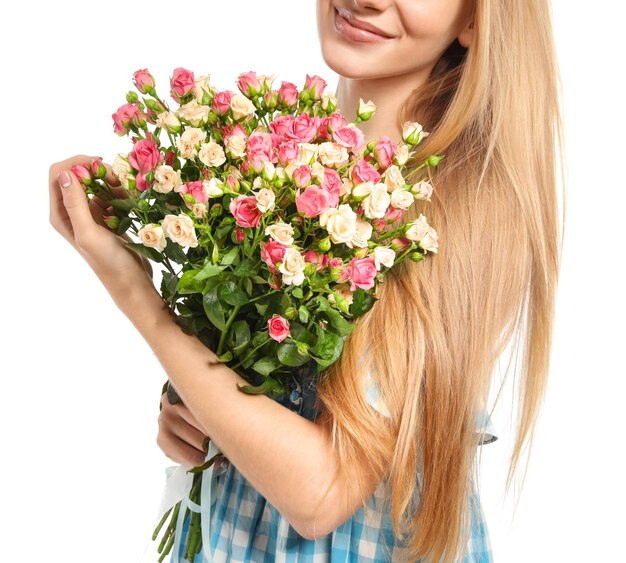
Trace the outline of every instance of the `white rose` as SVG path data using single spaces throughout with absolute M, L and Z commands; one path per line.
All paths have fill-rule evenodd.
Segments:
M 264 162 L 263 160 L 263 166 L 262 173 L 265 179 L 270 182 L 274 179 L 275 175 L 275 168 L 274 164 L 270 161 L 269 160 L 265 160 Z
M 422 199 L 430 201 L 432 194 L 433 190 L 433 186 L 427 181 L 420 181 L 412 186 L 411 190 L 417 199 Z
M 403 189 L 397 189 L 391 193 L 391 206 L 397 209 L 405 210 L 411 206 L 414 201 L 414 197 L 411 192 Z
M 177 116 L 173 113 L 166 110 L 159 114 L 156 120 L 156 126 L 162 129 L 166 129 L 171 131 L 175 131 L 180 130 L 181 123 Z
M 205 216 L 206 212 L 207 209 L 205 204 L 200 202 L 198 202 L 193 204 L 192 209 L 193 214 L 197 218 L 201 218 Z
M 257 201 L 257 207 L 263 214 L 273 209 L 275 204 L 275 196 L 274 192 L 270 189 L 266 188 L 262 188 L 258 193 L 254 194 Z M 292 245 L 292 242 L 288 243 Z M 293 234 L 293 228 L 292 231 Z
M 325 111 L 328 107 L 329 103 L 332 103 L 336 107 L 337 103 L 337 99 L 332 90 L 326 89 L 323 93 L 321 99 L 321 106 Z
M 311 164 L 310 169 L 312 178 L 317 178 L 321 184 L 324 179 L 325 168 L 322 164 L 317 161 L 315 161 Z
M 151 247 L 161 251 L 165 248 L 167 242 L 165 236 L 164 232 L 161 226 L 154 224 L 147 224 L 140 229 L 137 234 L 141 242 L 144 246 Z
M 363 211 L 365 216 L 371 219 L 376 218 L 383 218 L 390 204 L 391 199 L 390 195 L 387 191 L 386 185 L 382 183 L 376 183 L 371 192 L 362 202 Z
M 287 246 L 292 245 L 294 241 L 293 234 L 294 234 L 294 230 L 291 224 L 285 223 L 280 221 L 265 228 L 265 235 L 268 235 L 278 242 Z
M 356 199 L 363 198 L 369 195 L 372 191 L 374 187 L 374 183 L 371 181 L 367 181 L 356 185 L 354 185 L 351 191 L 351 195 Z
M 298 250 L 292 247 L 288 247 L 285 251 L 284 257 L 278 269 L 282 274 L 282 282 L 286 285 L 301 285 L 304 280 L 304 269 L 306 264 L 304 259 Z
M 262 188 L 263 184 L 263 181 L 261 177 L 260 176 L 256 176 L 253 181 L 252 186 L 252 188 L 257 189 L 257 190 Z
M 179 138 L 176 143 L 177 148 L 180 156 L 186 159 L 191 159 L 196 156 L 197 150 L 195 146 L 191 144 L 186 143 Z
M 194 146 L 198 146 L 205 141 L 206 137 L 206 132 L 200 128 L 194 127 L 187 127 L 180 137 L 180 140 L 186 144 Z
M 283 167 L 281 166 L 276 166 L 275 168 L 276 176 L 279 178 L 284 180 L 285 178 L 285 171 Z
M 114 160 L 112 164 L 112 169 L 115 174 L 119 175 L 124 172 L 132 172 L 132 168 L 128 162 L 127 158 L 119 153 Z
M 384 182 L 387 187 L 388 192 L 392 192 L 397 189 L 402 187 L 405 183 L 403 176 L 399 169 L 397 165 L 390 165 L 385 172 Z
M 422 125 L 417 122 L 406 121 L 403 125 L 402 132 L 402 137 L 405 142 L 414 145 L 420 142 L 422 138 L 423 138 L 429 134 L 425 132 L 424 133 Z
M 220 186 L 215 178 L 211 178 L 208 180 L 204 180 L 202 186 L 203 184 L 203 190 L 205 194 L 206 194 L 208 198 L 214 198 L 219 197 L 223 195 L 223 190 L 221 186 Z
M 134 175 L 132 173 L 125 171 L 121 171 L 118 175 L 118 179 L 119 179 L 121 184 L 125 189 L 129 189 L 129 179 L 135 179 Z
M 182 213 L 177 216 L 173 215 L 166 215 L 161 224 L 161 226 L 166 236 L 175 242 L 182 246 L 196 247 L 198 244 L 192 219 L 188 216 Z
M 343 204 L 336 208 L 331 208 L 321 213 L 319 216 L 320 225 L 326 228 L 329 233 L 331 241 L 335 243 L 347 243 L 353 240 L 356 230 L 357 215 L 352 209 L 349 204 Z
M 195 100 L 192 100 L 179 108 L 174 112 L 182 119 L 188 122 L 195 127 L 208 122 L 208 119 L 210 110 L 209 106 L 201 105 Z
M 159 165 L 155 171 L 155 184 L 153 184 L 153 189 L 160 193 L 169 193 L 177 186 L 182 185 L 181 175 L 181 171 L 175 171 L 170 165 Z
M 437 253 L 438 249 L 438 236 L 435 230 L 431 227 L 422 239 L 419 244 L 424 250 L 432 252 Z
M 298 160 L 303 164 L 309 165 L 317 158 L 318 150 L 318 145 L 310 143 L 303 143 L 299 142 L 301 143 L 297 143 L 299 148 L 299 153 Z
M 396 254 L 394 250 L 390 248 L 386 247 L 379 246 L 374 248 L 373 254 L 375 265 L 377 270 L 381 270 L 381 265 L 389 268 L 393 266 Z
M 268 90 L 270 90 L 275 79 L 276 79 L 276 75 L 274 74 L 268 75 L 258 74 L 257 79 L 262 88 L 263 86 Z
M 418 242 L 423 249 L 428 251 L 437 252 L 438 246 L 438 237 L 436 232 L 427 222 L 426 217 L 421 213 L 418 219 L 409 224 L 409 227 L 406 231 L 405 236 L 410 240 Z
M 233 158 L 239 159 L 244 157 L 246 148 L 247 142 L 246 138 L 242 135 L 231 135 L 228 139 L 226 146 L 226 152 Z
M 243 118 L 247 118 L 255 113 L 256 109 L 254 105 L 250 99 L 240 93 L 236 93 L 231 99 L 230 103 L 230 107 L 232 111 L 233 117 L 236 120 L 240 120 Z
M 376 109 L 376 105 L 370 100 L 368 102 L 364 102 L 364 100 L 360 98 L 359 101 L 359 105 L 357 114 L 363 119 L 369 118 L 375 113 Z
M 334 142 L 323 142 L 318 147 L 318 158 L 323 165 L 333 168 L 339 168 L 348 161 L 349 156 L 346 147 Z
M 196 76 L 194 82 L 194 96 L 197 102 L 201 103 L 205 92 L 211 93 L 210 79 L 210 75 L 203 75 L 199 76 Z
M 403 166 L 407 161 L 409 157 L 409 147 L 405 144 L 401 144 L 397 146 L 393 159 L 393 162 L 399 166 Z
M 227 160 L 223 149 L 221 145 L 211 140 L 211 141 L 202 145 L 198 153 L 198 157 L 203 164 L 210 167 L 219 167 Z
M 352 240 L 347 245 L 352 248 L 354 246 L 361 248 L 368 248 L 368 242 L 372 235 L 373 229 L 372 225 L 368 222 L 361 219 L 357 218 L 356 222 L 356 226 L 355 233 Z

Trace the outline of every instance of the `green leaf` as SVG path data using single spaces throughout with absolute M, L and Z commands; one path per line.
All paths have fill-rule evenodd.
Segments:
M 230 333 L 233 343 L 233 350 L 238 354 L 245 349 L 250 342 L 251 335 L 248 323 L 244 320 L 238 320 L 233 323 L 231 327 Z
M 225 330 L 225 310 L 218 297 L 218 290 L 219 286 L 212 288 L 203 296 L 203 305 L 206 316 L 217 329 L 221 331 Z
M 178 283 L 179 280 L 177 276 L 168 271 L 162 271 L 161 290 L 163 297 L 167 300 L 169 300 L 175 295 Z
M 209 262 L 196 274 L 196 280 L 203 280 L 216 275 L 222 272 L 226 267 L 226 266 L 219 265 Z
M 162 262 L 164 259 L 163 255 L 156 249 L 152 247 L 147 247 L 140 243 L 125 242 L 126 246 L 137 253 L 144 256 L 153 261 L 158 262 Z
M 316 343 L 316 336 L 310 332 L 302 325 L 294 321 L 290 321 L 289 328 L 290 326 L 290 335 L 293 340 L 306 343 L 307 345 L 312 346 Z
M 331 325 L 340 336 L 346 336 L 351 333 L 354 327 L 353 323 L 351 323 L 344 318 L 339 311 L 333 308 L 326 298 L 319 296 L 310 300 L 318 305 L 318 311 L 325 313 L 328 318 Z
M 250 277 L 256 274 L 258 269 L 258 260 L 251 258 L 247 258 L 241 262 L 235 270 L 234 274 L 239 277 Z
M 233 263 L 239 254 L 239 246 L 235 246 L 223 255 L 219 263 L 226 266 Z
M 178 282 L 177 292 L 181 294 L 202 293 L 205 288 L 205 283 L 201 280 L 197 280 L 196 277 L 198 270 L 191 269 L 184 272 Z
M 240 306 L 244 305 L 250 300 L 242 289 L 240 289 L 234 281 L 225 281 L 220 288 L 220 299 L 229 304 L 235 306 Z
M 252 369 L 261 374 L 265 376 L 269 375 L 273 371 L 281 365 L 280 361 L 276 358 L 264 357 L 253 364 Z
M 230 351 L 226 351 L 226 352 L 218 356 L 217 357 L 218 361 L 224 363 L 232 360 L 233 358 L 233 353 Z
M 350 307 L 350 313 L 356 317 L 361 315 L 365 313 L 371 309 L 377 299 L 370 293 L 365 290 L 358 288 L 353 294 L 353 301 Z
M 132 223 L 132 219 L 129 217 L 123 217 L 122 219 L 121 217 L 117 230 L 116 228 L 116 233 L 119 235 L 123 235 L 128 229 Z
M 277 353 L 278 359 L 285 365 L 294 367 L 302 365 L 310 360 L 310 356 L 299 352 L 296 343 L 289 341 L 284 341 L 277 346 Z
M 330 331 L 319 329 L 318 332 L 318 339 L 316 345 L 312 348 L 311 352 L 321 359 L 332 362 L 336 361 L 340 357 L 343 347 L 344 339 L 340 337 L 335 333 Z
M 253 291 L 253 285 L 252 280 L 249 276 L 243 279 L 243 281 L 244 289 L 249 296 L 251 296 Z
M 309 310 L 303 305 L 302 304 L 299 308 L 298 312 L 299 320 L 303 323 L 308 323 L 310 316 Z
M 168 238 L 167 240 L 167 244 L 164 250 L 164 254 L 169 258 L 179 264 L 184 264 L 188 262 L 187 257 L 181 246 L 177 243 Z
M 291 294 L 295 297 L 299 299 L 302 299 L 303 297 L 303 292 L 301 287 L 297 286 L 292 290 Z

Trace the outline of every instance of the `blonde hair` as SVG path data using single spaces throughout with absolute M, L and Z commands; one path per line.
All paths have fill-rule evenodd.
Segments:
M 415 205 L 405 218 L 409 222 L 422 210 L 439 235 L 439 252 L 418 263 L 406 261 L 392 269 L 379 289 L 379 302 L 358 320 L 339 361 L 323 373 L 316 391 L 329 420 L 333 444 L 341 462 L 338 471 L 358 482 L 357 462 L 366 459 L 369 468 L 388 483 L 385 500 L 391 500 L 390 515 L 396 537 L 405 539 L 409 558 L 449 562 L 462 558 L 470 527 L 470 499 L 478 470 L 476 426 L 476 411 L 486 408 L 497 360 L 514 337 L 521 354 L 516 435 L 506 483 L 507 492 L 526 443 L 531 445 L 549 370 L 555 300 L 562 242 L 558 213 L 557 162 L 563 145 L 558 71 L 553 41 L 549 0 L 475 0 L 473 44 L 466 51 L 456 40 L 437 63 L 427 84 L 415 90 L 398 112 L 398 124 L 418 119 L 430 133 L 410 164 L 415 165 L 431 154 L 446 155 L 433 174 L 434 191 L 431 203 Z M 363 359 L 365 350 L 391 419 L 383 419 L 363 398 Z

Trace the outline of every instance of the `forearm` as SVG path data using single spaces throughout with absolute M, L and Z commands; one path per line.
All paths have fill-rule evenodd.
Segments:
M 323 528 L 324 523 L 317 517 L 320 496 L 332 478 L 333 460 L 330 439 L 322 427 L 290 410 L 264 395 L 248 395 L 238 390 L 236 385 L 249 383 L 228 367 L 218 362 L 214 353 L 195 337 L 184 333 L 174 320 L 156 290 L 149 288 L 115 300 L 153 350 L 183 401 L 222 452 L 266 499 L 280 511 L 296 529 L 302 533 L 311 529 L 314 521 L 317 528 Z

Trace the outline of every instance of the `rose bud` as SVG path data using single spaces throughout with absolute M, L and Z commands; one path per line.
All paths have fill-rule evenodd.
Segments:
M 106 225 L 112 230 L 116 230 L 119 226 L 120 221 L 118 217 L 116 216 L 103 216 L 103 219 Z
M 103 164 L 101 159 L 94 159 L 91 164 L 91 174 L 96 178 L 100 179 L 104 178 L 107 172 L 106 168 Z
M 147 93 L 152 94 L 154 91 L 155 81 L 152 75 L 148 71 L 147 69 L 141 69 L 136 71 L 133 75 L 133 81 L 138 90 L 143 94 Z
M 84 186 L 88 186 L 92 184 L 92 179 L 89 167 L 83 164 L 79 164 L 72 166 L 70 169 L 78 179 Z
M 358 118 L 363 121 L 369 120 L 374 114 L 376 110 L 376 106 L 370 99 L 368 102 L 364 102 L 360 97 L 359 102 L 359 106 L 357 112 Z
M 126 96 L 126 99 L 128 103 L 135 103 L 138 101 L 138 97 L 137 93 L 131 90 L 131 91 L 128 92 Z

